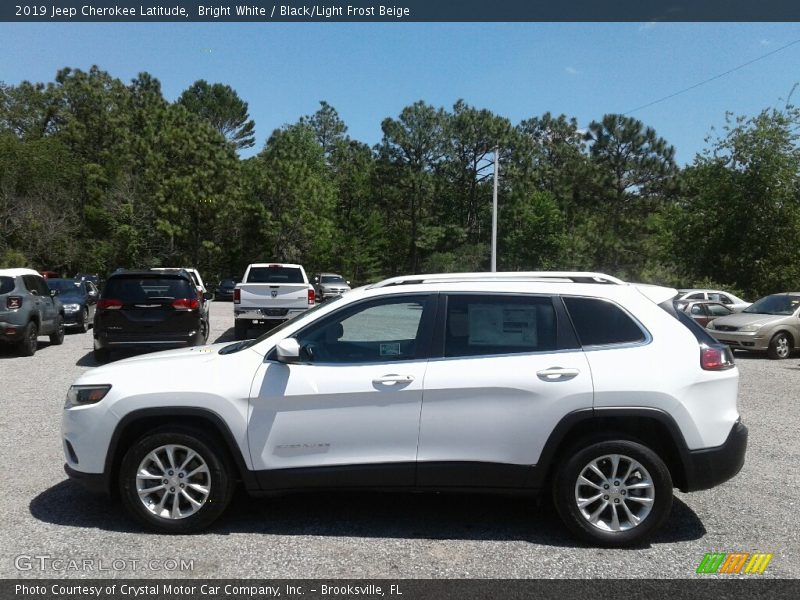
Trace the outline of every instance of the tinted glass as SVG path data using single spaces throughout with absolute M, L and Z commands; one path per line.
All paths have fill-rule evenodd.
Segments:
M 744 310 L 743 312 L 748 313 L 779 315 L 791 315 L 800 305 L 800 297 L 796 296 L 780 295 L 773 295 L 762 298 Z
M 53 290 L 57 290 L 60 292 L 77 292 L 81 290 L 81 283 L 73 280 L 65 279 L 48 279 L 47 282 L 49 289 Z
M 0 294 L 5 294 L 11 292 L 15 288 L 14 277 L 0 276 Z
M 340 276 L 322 276 L 321 278 L 321 282 L 324 283 L 340 283 L 344 284 L 345 280 Z
M 550 298 L 495 295 L 453 295 L 448 298 L 445 332 L 445 357 L 523 353 L 556 350 L 556 323 L 555 312 Z
M 686 297 L 685 299 L 689 300 L 693 300 L 704 299 L 704 294 L 702 293 L 695 293 Z
M 304 283 L 302 273 L 300 269 L 295 267 L 252 267 L 248 273 L 247 283 Z
M 342 363 L 386 362 L 416 358 L 418 347 L 417 341 L 424 307 L 427 298 L 423 296 L 388 299 L 353 308 L 309 328 L 298 335 L 297 339 L 306 358 L 313 362 Z
M 645 334 L 641 329 L 621 308 L 610 302 L 603 300 L 591 298 L 563 297 L 580 342 L 584 346 L 617 344 L 641 342 L 645 340 Z
M 719 304 L 710 304 L 706 306 L 709 313 L 713 316 L 724 316 L 732 314 L 732 311 L 725 307 Z
M 104 299 L 118 299 L 124 302 L 144 302 L 150 300 L 169 300 L 179 298 L 197 298 L 197 291 L 188 280 L 181 278 L 135 277 L 113 277 L 107 283 L 104 292 Z

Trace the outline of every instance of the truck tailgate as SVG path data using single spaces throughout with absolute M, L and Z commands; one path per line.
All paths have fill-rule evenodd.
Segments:
M 239 284 L 240 292 L 240 308 L 272 308 L 303 309 L 308 308 L 308 294 L 309 284 L 297 284 L 246 283 L 248 284 Z

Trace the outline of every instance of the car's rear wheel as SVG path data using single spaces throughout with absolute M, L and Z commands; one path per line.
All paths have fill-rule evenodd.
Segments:
M 246 339 L 247 334 L 248 330 L 248 322 L 244 320 L 236 320 L 234 327 L 234 335 L 236 340 L 242 340 Z
M 62 314 L 57 316 L 55 329 L 49 337 L 51 344 L 55 345 L 59 345 L 63 344 L 64 339 L 65 335 L 65 331 L 64 320 Z
M 593 544 L 610 547 L 624 547 L 643 543 L 661 526 L 669 514 L 672 502 L 672 481 L 669 470 L 657 454 L 645 446 L 628 440 L 612 440 L 576 448 L 560 466 L 554 479 L 553 494 L 555 505 L 563 521 L 574 534 Z
M 789 358 L 792 348 L 792 341 L 789 335 L 784 332 L 779 332 L 774 335 L 770 341 L 767 353 L 770 359 L 784 359 Z
M 223 513 L 233 494 L 235 483 L 234 473 L 226 454 L 219 450 L 220 445 L 199 430 L 187 428 L 165 428 L 143 437 L 130 448 L 123 459 L 120 470 L 119 483 L 122 500 L 128 511 L 146 527 L 164 533 L 192 533 L 206 528 Z
M 110 353 L 109 350 L 101 348 L 94 348 L 93 353 L 93 358 L 97 364 L 103 364 L 109 361 L 110 357 Z
M 23 356 L 33 356 L 36 352 L 38 348 L 38 325 L 32 321 L 28 323 L 23 331 L 23 336 L 19 343 L 18 348 L 19 353 Z

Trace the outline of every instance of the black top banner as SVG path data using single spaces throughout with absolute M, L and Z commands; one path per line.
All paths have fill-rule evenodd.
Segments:
M 357 0 L 320 2 L 289 0 L 266 2 L 262 0 L 225 1 L 175 0 L 155 1 L 51 0 L 44 2 L 6 1 L 0 5 L 0 21 L 51 22 L 383 22 L 755 22 L 800 22 L 800 2 L 796 0 L 389 0 L 385 3 Z

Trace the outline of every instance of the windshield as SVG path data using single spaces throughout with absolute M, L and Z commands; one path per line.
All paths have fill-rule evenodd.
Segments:
M 47 282 L 49 289 L 53 290 L 57 290 L 60 292 L 78 292 L 80 287 L 80 283 L 73 280 L 65 279 L 48 279 Z
M 257 338 L 241 341 L 222 348 L 219 352 L 221 354 L 228 354 L 239 351 L 243 349 L 251 347 L 293 324 L 298 320 L 309 316 L 323 307 L 328 307 L 334 302 L 341 300 L 341 296 L 329 300 L 322 304 L 318 304 L 312 308 L 304 312 L 298 314 L 278 326 L 267 331 Z
M 334 275 L 330 275 L 326 276 L 321 276 L 321 283 L 340 283 L 344 284 L 346 282 L 342 276 Z
M 800 297 L 780 294 L 765 297 L 759 300 L 742 312 L 749 313 L 775 315 L 792 315 L 800 305 Z

